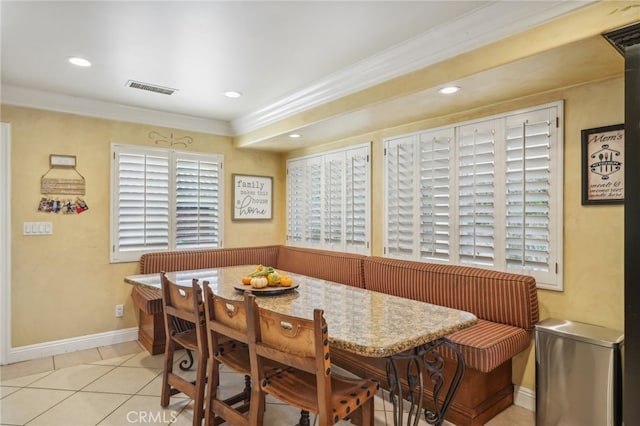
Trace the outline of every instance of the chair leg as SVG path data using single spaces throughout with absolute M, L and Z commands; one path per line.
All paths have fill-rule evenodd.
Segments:
M 219 382 L 219 364 L 215 359 L 211 358 L 209 362 L 207 385 L 205 409 L 205 425 L 210 426 L 214 426 L 215 422 L 215 414 L 213 410 L 213 400 L 217 397 Z
M 374 401 L 372 397 L 366 401 L 360 408 L 358 411 L 360 415 L 360 426 L 374 426 Z
M 249 425 L 262 425 L 264 420 L 264 414 L 266 406 L 265 401 L 265 396 L 260 387 L 260 382 L 258 384 L 256 380 L 252 381 L 249 414 Z
M 196 389 L 194 401 L 194 415 L 193 422 L 194 426 L 201 426 L 204 415 L 204 408 L 205 404 L 204 397 L 205 393 L 207 362 L 208 358 L 205 353 L 199 353 L 198 355 L 195 385 Z
M 165 346 L 164 364 L 163 371 L 162 389 L 161 396 L 161 406 L 165 407 L 169 405 L 171 393 L 170 388 L 169 379 L 169 375 L 172 374 L 173 363 L 174 349 L 174 345 L 173 340 L 167 339 Z

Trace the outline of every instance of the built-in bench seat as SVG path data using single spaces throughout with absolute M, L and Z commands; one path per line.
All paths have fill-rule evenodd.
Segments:
M 264 264 L 283 270 L 471 312 L 479 318 L 476 325 L 447 336 L 459 347 L 468 367 L 462 384 L 446 418 L 458 425 L 482 425 L 513 402 L 512 366 L 511 359 L 517 354 L 528 348 L 532 341 L 532 330 L 539 317 L 536 281 L 530 276 L 497 272 L 478 268 L 435 264 L 286 246 L 265 246 L 240 248 L 154 253 L 144 254 L 140 260 L 140 273 L 200 269 L 247 264 Z M 152 354 L 163 352 L 164 338 L 161 309 L 157 308 L 161 292 L 146 288 L 134 287 L 132 295 L 135 305 L 140 308 L 139 340 Z M 343 351 L 332 351 L 332 362 L 357 374 L 378 379 L 386 384 L 385 359 L 360 357 Z M 423 398 L 426 405 L 432 404 L 429 377 L 425 375 L 426 389 Z M 450 377 L 454 363 L 445 361 L 445 376 Z M 445 359 L 454 358 L 451 349 L 443 348 L 442 353 Z
M 461 388 L 449 414 L 449 419 L 457 424 L 482 424 L 513 403 L 513 386 L 511 376 L 511 359 L 517 354 L 527 349 L 532 342 L 532 330 L 539 317 L 537 293 L 535 279 L 531 276 L 498 272 L 479 268 L 418 262 L 371 256 L 363 260 L 364 283 L 367 289 L 471 312 L 479 318 L 475 325 L 452 334 L 447 338 L 455 343 L 463 355 L 467 366 L 465 382 L 477 384 Z M 384 363 L 347 353 L 334 353 L 334 360 L 340 365 L 348 366 L 357 374 L 372 374 L 381 381 L 387 376 Z M 456 359 L 451 349 L 444 347 L 441 351 L 445 358 Z M 456 365 L 453 361 L 445 365 Z M 432 401 L 428 397 L 424 403 Z

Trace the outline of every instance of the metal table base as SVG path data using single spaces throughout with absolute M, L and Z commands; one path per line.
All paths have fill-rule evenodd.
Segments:
M 393 405 L 394 419 L 394 425 L 399 426 L 403 423 L 403 406 L 404 400 L 401 379 L 401 373 L 398 367 L 398 361 L 407 359 L 406 376 L 408 387 L 407 399 L 410 404 L 406 426 L 417 426 L 423 409 L 423 402 L 424 388 L 423 373 L 428 374 L 433 387 L 434 411 L 424 408 L 425 420 L 430 424 L 438 426 L 442 424 L 449 408 L 459 388 L 466 369 L 465 362 L 457 346 L 444 337 L 413 349 L 409 352 L 395 355 L 388 358 L 386 369 L 387 379 L 390 391 L 389 398 Z M 445 362 L 438 349 L 443 346 L 449 347 L 455 353 L 457 360 L 456 370 L 442 402 L 440 404 L 440 395 L 446 382 L 443 372 Z

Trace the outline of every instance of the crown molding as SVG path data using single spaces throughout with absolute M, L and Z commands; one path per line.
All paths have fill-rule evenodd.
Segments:
M 410 73 L 518 33 L 596 2 L 591 0 L 554 2 L 538 1 L 516 2 L 494 1 L 486 6 L 445 25 L 435 28 L 411 40 L 391 48 L 326 77 L 303 89 L 281 99 L 261 109 L 231 121 L 231 127 L 235 136 L 245 134 L 291 116 L 365 89 L 393 78 Z
M 243 135 L 323 104 L 344 97 L 394 78 L 410 73 L 518 33 L 596 2 L 592 0 L 572 1 L 520 1 L 516 2 L 493 1 L 486 6 L 401 44 L 395 46 L 317 81 L 309 86 L 276 101 L 256 111 L 228 122 L 112 103 L 9 85 L 2 85 L 0 99 L 2 103 L 107 119 L 174 128 L 226 136 L 236 136 Z
M 17 86 L 7 85 L 2 85 L 1 90 L 0 101 L 5 104 L 55 111 L 99 118 L 187 130 L 226 136 L 233 136 L 229 122 L 211 119 L 207 119 L 172 113 L 129 106 L 60 94 L 52 92 L 29 89 Z

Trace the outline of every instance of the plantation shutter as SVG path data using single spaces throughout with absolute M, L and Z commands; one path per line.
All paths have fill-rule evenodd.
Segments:
M 325 155 L 323 159 L 324 166 L 323 187 L 323 197 L 324 201 L 323 212 L 324 219 L 323 236 L 323 240 L 325 248 L 340 247 L 342 244 L 343 233 L 344 199 L 345 161 L 343 152 L 339 152 L 328 155 Z
M 495 222 L 495 165 L 496 123 L 492 120 L 458 127 L 458 202 L 459 208 L 458 217 L 459 221 L 458 232 L 459 245 L 458 250 L 459 261 L 463 264 L 493 266 L 495 262 L 495 246 L 494 235 L 496 231 Z
M 222 168 L 224 156 L 220 155 L 190 153 L 166 149 L 117 144 L 112 144 L 111 187 L 112 212 L 110 216 L 111 262 L 136 261 L 144 253 L 155 251 L 222 247 L 223 211 L 221 207 L 224 189 Z
M 470 122 L 385 139 L 384 180 L 384 252 L 387 256 L 421 261 L 460 264 L 535 276 L 538 287 L 562 291 L 562 184 L 563 180 L 562 125 L 562 103 L 558 102 Z
M 305 189 L 304 183 L 305 181 L 305 166 L 303 160 L 293 160 L 288 162 L 287 167 L 287 240 L 291 243 L 299 243 L 303 241 L 304 233 Z
M 369 229 L 370 219 L 369 199 L 370 185 L 369 146 L 349 150 L 345 153 L 346 157 L 345 166 L 345 209 L 344 213 L 345 231 L 345 244 L 348 252 L 367 254 L 369 247 L 368 241 L 370 233 Z
M 437 131 L 427 132 L 419 134 L 420 164 L 420 179 L 419 183 L 420 201 L 420 258 L 426 260 L 432 260 L 449 261 L 451 246 L 451 219 L 450 215 L 452 195 L 451 172 L 453 129 L 449 128 Z
M 506 229 L 505 241 L 506 249 L 505 257 L 507 269 L 513 272 L 531 274 L 540 279 L 546 279 L 545 275 L 555 272 L 555 259 L 551 258 L 552 248 L 552 189 L 551 148 L 555 143 L 555 128 L 557 108 L 547 108 L 539 110 L 511 116 L 506 118 Z
M 221 247 L 220 232 L 221 211 L 219 204 L 222 175 L 221 162 L 217 156 L 206 156 L 183 153 L 175 153 L 175 160 L 175 233 L 176 249 L 209 248 Z
M 393 257 L 410 258 L 414 256 L 415 251 L 416 215 L 414 207 L 420 202 L 416 191 L 418 179 L 417 170 L 416 135 L 388 140 L 385 147 L 386 194 L 387 228 L 386 254 Z
M 321 215 L 322 217 L 322 199 L 321 195 L 322 189 L 322 157 L 315 157 L 305 162 L 305 180 L 304 184 L 305 194 L 305 200 L 304 223 L 305 228 L 304 239 L 305 243 L 312 245 L 317 245 L 321 244 L 322 224 Z
M 119 191 L 118 195 L 114 200 L 115 227 L 117 228 L 117 238 L 114 242 L 116 252 L 140 252 L 156 250 L 165 250 L 169 248 L 169 152 L 160 150 L 151 152 L 147 149 L 129 149 L 125 150 L 115 149 L 114 154 L 115 166 L 117 170 L 117 179 L 115 183 Z
M 292 245 L 367 254 L 369 253 L 370 227 L 369 223 L 370 211 L 370 170 L 369 155 L 370 147 L 368 144 L 332 151 L 318 155 L 287 160 L 287 242 Z

